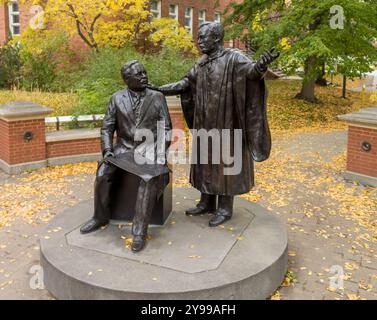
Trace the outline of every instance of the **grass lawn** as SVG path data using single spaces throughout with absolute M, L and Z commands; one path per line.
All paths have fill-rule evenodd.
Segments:
M 348 113 L 371 105 L 370 95 L 363 93 L 347 92 L 348 99 L 341 98 L 342 91 L 340 87 L 322 87 L 318 86 L 316 89 L 316 95 L 320 102 L 319 104 L 313 104 L 293 98 L 300 91 L 301 81 L 291 81 L 277 80 L 268 82 L 269 93 L 268 104 L 268 109 L 271 128 L 276 130 L 283 129 L 290 129 L 294 130 L 301 129 L 319 129 L 321 130 L 339 128 L 345 128 L 345 124 L 336 120 L 337 115 Z
M 337 128 L 345 128 L 345 124 L 337 121 L 336 116 L 342 114 L 357 110 L 370 105 L 369 94 L 361 93 L 348 92 L 348 99 L 341 99 L 341 88 L 337 87 L 317 87 L 316 92 L 317 96 L 321 102 L 320 104 L 311 104 L 300 100 L 294 99 L 295 94 L 299 92 L 301 83 L 298 81 L 292 81 L 277 80 L 273 81 L 268 81 L 269 94 L 268 107 L 271 128 L 274 130 L 290 130 L 319 129 L 321 130 Z M 16 100 L 32 101 L 53 108 L 55 111 L 53 115 L 71 115 L 79 100 L 78 96 L 73 93 L 58 93 L 42 92 L 38 91 L 30 92 L 15 90 L 0 90 L 0 104 Z
M 36 91 L 30 92 L 26 91 L 14 90 L 0 90 L 0 104 L 4 104 L 13 101 L 30 101 L 52 108 L 54 111 L 53 116 L 72 115 L 74 106 L 78 104 L 78 98 L 75 94 L 71 93 L 56 93 Z

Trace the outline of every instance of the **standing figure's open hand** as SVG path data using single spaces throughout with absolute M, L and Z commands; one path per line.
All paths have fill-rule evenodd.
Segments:
M 263 54 L 259 61 L 257 62 L 258 66 L 259 69 L 262 70 L 266 71 L 268 67 L 269 63 L 270 64 L 280 56 L 280 53 L 273 53 L 275 50 L 275 48 L 273 48 Z

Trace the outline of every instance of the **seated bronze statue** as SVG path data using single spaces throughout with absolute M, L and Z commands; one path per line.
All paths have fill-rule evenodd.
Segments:
M 145 247 L 148 227 L 155 204 L 169 183 L 169 171 L 166 163 L 166 154 L 169 147 L 169 137 L 172 127 L 165 97 L 162 93 L 148 89 L 148 78 L 147 73 L 143 65 L 137 61 L 133 60 L 124 65 L 121 70 L 122 77 L 128 88 L 113 94 L 101 130 L 101 136 L 103 160 L 99 162 L 96 178 L 94 197 L 95 206 L 93 218 L 82 226 L 80 230 L 83 234 L 91 233 L 108 224 L 111 218 L 111 206 L 113 190 L 117 176 L 123 168 L 128 171 L 128 164 L 132 173 L 141 175 L 140 184 L 138 189 L 132 228 L 133 240 L 131 249 L 134 253 L 140 251 Z M 147 139 L 135 139 L 138 133 L 147 130 L 155 138 L 148 143 Z M 132 160 L 137 158 L 149 160 L 147 164 L 141 164 Z M 162 140 L 157 138 L 161 125 L 164 136 Z M 149 178 L 145 179 L 146 172 L 151 172 Z M 113 146 L 114 136 L 116 132 L 116 142 Z M 149 165 L 148 170 L 144 169 Z

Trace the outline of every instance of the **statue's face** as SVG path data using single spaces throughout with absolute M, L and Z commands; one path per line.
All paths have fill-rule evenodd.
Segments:
M 128 78 L 126 79 L 126 83 L 129 88 L 134 91 L 141 91 L 145 90 L 148 84 L 148 78 L 147 73 L 143 65 L 138 63 L 132 66 L 129 71 Z
M 208 26 L 204 26 L 199 30 L 198 39 L 198 44 L 202 53 L 207 54 L 209 54 L 217 50 L 219 46 L 219 39 L 217 39 L 216 35 L 211 30 Z

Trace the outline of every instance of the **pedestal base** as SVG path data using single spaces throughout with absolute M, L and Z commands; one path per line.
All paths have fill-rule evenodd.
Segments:
M 135 214 L 135 208 L 138 191 L 141 179 L 133 174 L 124 171 L 120 173 L 120 176 L 116 182 L 114 189 L 114 196 L 111 220 L 121 222 L 132 222 Z M 164 225 L 172 211 L 172 179 L 170 176 L 170 182 L 157 202 L 156 202 L 151 219 L 150 224 L 160 226 Z
M 82 203 L 60 215 L 49 224 L 46 235 L 41 240 L 41 261 L 44 272 L 45 287 L 58 299 L 202 299 L 266 299 L 282 284 L 287 268 L 287 236 L 285 227 L 274 214 L 257 205 L 239 198 L 235 199 L 235 209 L 234 218 L 222 227 L 208 228 L 208 222 L 211 216 L 185 217 L 184 210 L 196 205 L 200 194 L 192 189 L 179 189 L 174 191 L 173 200 L 174 210 L 164 227 L 151 227 L 149 231 L 151 238 L 143 252 L 134 255 L 126 246 L 122 236 L 130 237 L 130 226 L 126 226 L 123 230 L 113 225 L 86 236 L 79 234 L 79 226 L 92 215 L 92 201 Z
M 377 186 L 377 177 L 367 176 L 359 173 L 347 171 L 343 175 L 346 180 L 360 183 L 364 185 L 370 186 L 376 188 Z

